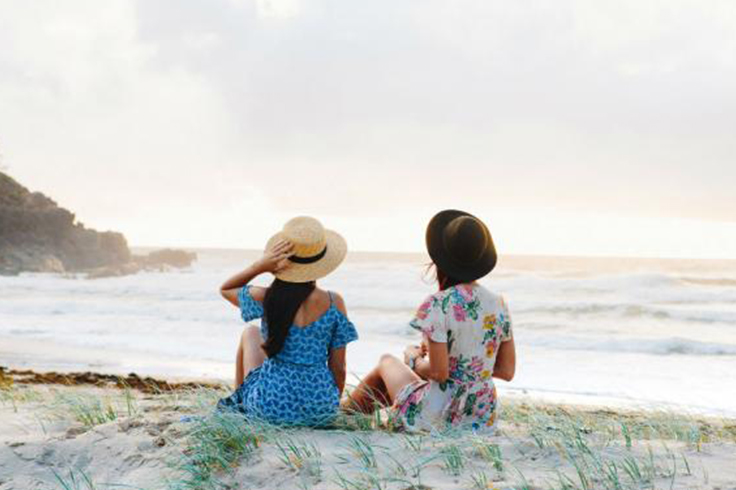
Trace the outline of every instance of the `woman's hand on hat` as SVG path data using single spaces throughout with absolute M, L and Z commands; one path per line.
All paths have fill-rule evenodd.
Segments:
M 273 273 L 278 272 L 288 267 L 290 263 L 289 258 L 293 253 L 293 246 L 288 240 L 281 240 L 277 242 L 268 250 L 264 254 L 258 262 L 258 268 L 264 272 L 269 272 Z

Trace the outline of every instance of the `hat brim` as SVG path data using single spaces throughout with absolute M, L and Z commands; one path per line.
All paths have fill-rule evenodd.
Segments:
M 470 266 L 460 263 L 453 258 L 446 248 L 444 242 L 444 231 L 448 224 L 456 218 L 466 216 L 478 219 L 470 213 L 457 210 L 445 210 L 434 216 L 427 227 L 426 234 L 426 242 L 427 250 L 434 264 L 446 274 L 458 280 L 465 282 L 471 282 L 485 276 L 495 268 L 497 261 L 497 255 L 489 232 L 489 245 L 478 260 Z
M 324 277 L 334 271 L 343 261 L 347 253 L 347 244 L 344 238 L 336 232 L 329 230 L 325 230 L 326 251 L 324 256 L 319 260 L 313 263 L 305 264 L 290 262 L 288 266 L 280 271 L 274 274 L 276 278 L 286 282 L 300 283 L 313 281 Z M 270 249 L 279 240 L 286 239 L 283 234 L 280 232 L 270 238 L 266 246 L 266 250 Z

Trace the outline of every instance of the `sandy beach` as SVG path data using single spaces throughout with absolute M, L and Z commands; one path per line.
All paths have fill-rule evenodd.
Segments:
M 632 412 L 558 405 L 517 397 L 504 399 L 498 434 L 492 437 L 461 433 L 409 435 L 388 431 L 385 419 L 345 417 L 331 430 L 283 429 L 251 424 L 239 417 L 213 414 L 213 405 L 227 387 L 167 383 L 135 377 L 121 380 L 90 373 L 74 378 L 27 373 L 3 375 L 0 396 L 0 489 L 82 489 L 131 488 L 151 490 L 197 488 L 433 489 L 628 489 L 641 488 L 726 490 L 736 488 L 736 421 L 654 411 Z M 136 388 L 125 387 L 131 381 L 140 380 Z
M 159 1 L 0 1 L 0 490 L 736 490 L 736 18 L 736 0 L 515 2 L 271 0 Z M 396 406 L 372 411 L 371 396 Z M 444 425 L 424 433 L 410 433 L 435 423 Z

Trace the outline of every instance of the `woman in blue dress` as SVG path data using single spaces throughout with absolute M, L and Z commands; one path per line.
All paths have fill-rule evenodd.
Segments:
M 314 218 L 298 217 L 287 222 L 282 231 L 269 240 L 264 256 L 246 269 L 227 280 L 221 287 L 222 297 L 239 308 L 244 322 L 261 319 L 260 327 L 248 326 L 242 334 L 236 359 L 235 392 L 218 403 L 219 409 L 239 411 L 250 418 L 280 425 L 297 426 L 319 426 L 331 424 L 337 414 L 346 376 L 346 345 L 358 338 L 355 327 L 348 319 L 343 299 L 338 294 L 317 288 L 316 281 L 336 269 L 345 257 L 347 249 L 345 240 L 336 233 L 326 229 Z M 270 272 L 276 277 L 268 288 L 255 287 L 249 284 L 256 276 Z

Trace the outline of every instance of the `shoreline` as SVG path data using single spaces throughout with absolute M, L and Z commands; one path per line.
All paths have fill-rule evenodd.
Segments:
M 16 369 L 0 365 L 0 389 L 14 386 L 33 385 L 43 385 L 73 388 L 78 387 L 82 388 L 87 387 L 109 390 L 135 390 L 147 395 L 168 394 L 202 389 L 227 392 L 233 389 L 228 381 L 207 378 L 148 376 L 141 376 L 134 372 L 125 375 L 119 374 L 102 373 L 93 371 L 42 371 L 31 369 Z M 644 415 L 668 413 L 678 414 L 705 424 L 720 423 L 736 428 L 736 416 L 707 413 L 696 413 L 670 406 L 638 406 L 610 405 L 603 403 L 574 403 L 512 392 L 505 394 L 501 402 L 505 400 L 517 406 L 546 406 L 553 410 L 571 410 L 592 415 L 613 416 L 635 418 Z M 349 383 L 345 389 L 351 388 Z
M 149 392 L 164 391 L 176 391 L 178 386 L 193 388 L 201 387 L 214 388 L 222 387 L 227 391 L 233 388 L 231 379 L 214 375 L 183 375 L 175 376 L 154 370 L 129 370 L 65 369 L 60 365 L 46 369 L 23 363 L 23 366 L 7 366 L 7 360 L 0 363 L 0 385 L 3 369 L 7 374 L 22 375 L 30 379 L 27 383 L 35 384 L 54 383 L 73 386 L 86 384 L 100 386 L 113 385 L 135 387 L 144 384 L 150 384 Z M 546 404 L 559 407 L 570 406 L 583 410 L 612 410 L 623 413 L 641 413 L 672 412 L 697 418 L 736 421 L 736 410 L 725 411 L 703 406 L 695 406 L 665 402 L 639 401 L 634 399 L 595 394 L 568 392 L 544 391 L 511 385 L 498 383 L 498 388 L 502 405 L 507 399 L 520 403 L 526 402 L 538 405 Z M 359 383 L 359 375 L 349 371 L 347 386 Z M 26 382 L 21 377 L 20 382 Z

